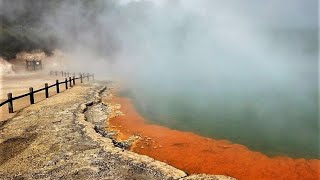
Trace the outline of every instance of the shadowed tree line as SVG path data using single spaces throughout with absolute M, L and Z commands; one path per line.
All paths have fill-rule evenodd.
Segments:
M 43 33 L 39 33 L 45 29 L 40 29 L 40 25 L 42 18 L 45 14 L 47 12 L 54 9 L 59 1 L 44 1 L 30 0 L 26 1 L 20 0 L 2 0 L 0 6 L 1 7 L 0 14 L 1 21 L 0 38 L 0 55 L 8 60 L 15 57 L 16 53 L 23 51 L 30 51 L 36 49 L 41 49 L 49 54 L 56 44 L 56 40 L 53 36 L 49 34 L 45 35 Z
M 198 17 L 192 14 L 187 16 L 179 14 L 179 0 L 174 1 L 172 0 L 168 1 L 165 7 L 165 11 L 161 13 L 161 19 L 157 16 L 153 17 L 155 9 L 152 3 L 147 1 L 132 2 L 122 6 L 119 5 L 119 0 L 52 0 L 48 1 L 42 0 L 0 0 L 0 56 L 8 60 L 13 59 L 18 52 L 39 49 L 50 55 L 53 49 L 58 48 L 66 50 L 74 50 L 77 46 L 87 50 L 93 51 L 94 55 L 102 57 L 109 57 L 115 55 L 120 51 L 125 51 L 127 50 L 137 52 L 141 51 L 145 53 L 144 46 L 150 46 L 140 39 L 152 39 L 152 43 L 159 49 L 163 46 L 168 48 L 173 53 L 180 51 L 185 46 L 188 33 L 197 30 L 206 31 L 206 26 L 201 27 Z M 317 41 L 314 37 L 317 37 L 317 29 L 305 30 L 307 29 L 296 29 L 288 30 L 288 28 L 279 29 L 279 28 L 270 27 L 266 32 L 266 36 L 270 37 L 269 40 L 277 44 L 289 44 L 296 46 L 296 49 L 311 52 L 317 52 L 318 48 Z M 185 17 L 176 22 L 174 21 L 175 17 L 180 16 Z M 168 37 L 169 41 L 165 41 Z
M 92 20 L 96 16 L 107 8 L 115 8 L 115 4 L 114 1 L 86 0 L 67 0 L 69 1 L 57 0 L 44 1 L 34 0 L 0 0 L 0 56 L 1 56 L 8 60 L 15 58 L 16 53 L 23 51 L 31 51 L 39 48 L 49 55 L 51 54 L 52 50 L 60 46 L 62 43 L 60 34 L 52 30 L 52 24 L 47 26 L 48 17 L 61 17 L 61 9 L 65 8 L 67 13 L 75 14 L 74 16 L 81 16 L 86 23 L 88 27 L 93 26 L 96 22 Z M 69 6 L 74 4 L 81 4 L 85 9 L 86 14 L 77 14 L 78 12 L 68 12 Z M 75 22 L 68 22 L 68 27 L 62 27 L 70 31 L 74 31 L 73 36 L 81 36 L 80 32 L 74 29 L 79 28 L 79 24 L 74 25 Z M 59 24 L 56 26 L 62 26 Z

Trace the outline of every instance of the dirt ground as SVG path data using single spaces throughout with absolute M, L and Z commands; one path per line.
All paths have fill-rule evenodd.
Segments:
M 46 82 L 50 85 L 55 84 L 56 80 L 63 81 L 65 80 L 65 77 L 60 75 L 56 76 L 48 74 L 50 73 L 46 71 L 42 71 L 40 72 L 27 72 L 9 75 L 7 75 L 0 77 L 0 102 L 7 100 L 7 94 L 12 93 L 14 98 L 15 97 L 29 92 L 29 88 L 32 87 L 36 90 L 44 87 Z M 28 96 L 14 101 L 13 106 L 14 104 L 14 113 L 9 114 L 8 110 L 8 106 L 7 104 L 1 107 L 0 108 L 0 122 L 6 119 L 15 116 L 16 112 L 30 105 L 30 97 Z M 44 91 L 35 94 L 35 102 L 39 102 L 45 100 L 45 96 Z M 56 95 L 56 89 L 57 88 L 53 87 L 49 89 L 49 96 Z M 60 91 L 65 91 L 65 85 L 60 85 Z
M 102 96 L 106 96 L 110 95 L 109 85 L 105 83 L 91 82 L 85 82 L 56 95 L 32 105 L 17 111 L 14 117 L 4 120 L 0 122 L 0 179 L 149 179 L 210 179 L 214 180 L 225 179 L 234 179 L 229 177 L 221 176 L 193 175 L 188 176 L 185 172 L 146 156 L 140 155 L 126 150 L 123 142 L 118 142 L 111 138 L 113 132 L 108 132 L 106 126 L 108 120 L 112 115 L 116 114 L 109 104 L 105 104 L 101 102 Z M 47 79 L 43 78 L 43 82 Z M 21 78 L 20 82 L 24 82 Z
M 15 117 L 6 121 L 2 121 L 0 133 L 0 177 L 5 179 L 18 178 L 34 179 L 59 178 L 76 178 L 85 179 L 90 178 L 99 179 L 103 177 L 109 179 L 113 179 L 117 177 L 124 179 L 132 175 L 138 179 L 151 179 L 149 177 L 160 179 L 159 177 L 174 178 L 185 176 L 183 172 L 172 168 L 167 168 L 170 172 L 166 174 L 156 171 L 153 169 L 143 170 L 137 165 L 132 165 L 131 159 L 121 159 L 122 149 L 112 148 L 112 141 L 106 138 L 99 141 L 100 138 L 91 125 L 83 119 L 83 113 L 86 109 L 86 105 L 80 106 L 88 101 L 95 99 L 96 92 L 102 87 L 98 85 L 94 86 L 86 84 L 81 84 L 57 95 L 28 107 L 17 113 Z M 105 150 L 100 143 L 112 149 Z M 97 138 L 95 142 L 94 138 Z

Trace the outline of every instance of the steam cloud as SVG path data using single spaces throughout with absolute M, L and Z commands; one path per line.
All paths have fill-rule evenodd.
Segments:
M 258 132 L 263 135 L 272 133 L 276 136 L 281 136 L 283 128 L 289 126 L 302 136 L 311 137 L 308 143 L 298 142 L 297 146 L 312 146 L 313 151 L 318 151 L 317 143 L 319 139 L 313 135 L 318 134 L 318 38 L 317 1 L 289 0 L 278 1 L 274 0 L 264 1 L 246 0 L 242 1 L 192 0 L 181 1 L 177 0 L 163 1 L 95 1 L 91 3 L 87 1 L 70 0 L 61 2 L 53 12 L 49 12 L 43 18 L 39 28 L 44 34 L 54 35 L 58 40 L 58 48 L 63 49 L 74 62 L 72 67 L 80 71 L 93 71 L 101 78 L 107 78 L 120 79 L 134 94 L 140 102 L 142 108 L 161 108 L 161 113 L 168 112 L 173 105 L 169 99 L 166 103 L 155 102 L 159 98 L 168 98 L 174 96 L 182 96 L 187 107 L 196 111 L 204 113 L 213 112 L 211 117 L 213 124 L 223 120 L 231 120 L 235 123 L 252 120 L 252 129 L 269 129 Z M 248 111 L 252 112 L 250 117 L 246 115 Z M 235 134 L 233 139 L 237 139 Z

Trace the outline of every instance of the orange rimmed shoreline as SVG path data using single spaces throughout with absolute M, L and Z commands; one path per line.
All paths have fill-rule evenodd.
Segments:
M 112 104 L 121 104 L 120 110 L 124 115 L 117 116 L 109 120 L 110 126 L 114 127 L 121 132 L 121 139 L 126 139 L 133 135 L 138 135 L 142 137 L 131 150 L 133 151 L 167 163 L 191 174 L 195 173 L 218 174 L 226 175 L 241 179 L 305 179 L 316 180 L 320 179 L 320 160 L 316 159 L 310 160 L 302 159 L 294 159 L 287 157 L 269 157 L 259 152 L 252 151 L 240 144 L 234 144 L 228 141 L 222 140 L 217 140 L 200 136 L 190 132 L 185 132 L 147 123 L 144 117 L 137 112 L 132 101 L 128 98 L 114 96 L 111 100 L 107 101 Z

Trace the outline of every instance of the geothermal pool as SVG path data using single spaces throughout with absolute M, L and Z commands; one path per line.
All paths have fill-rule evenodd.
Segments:
M 316 106 L 317 102 L 316 93 L 314 101 L 307 104 L 299 104 L 292 102 L 286 97 L 279 95 L 263 97 L 245 97 L 242 99 L 232 100 L 225 98 L 217 97 L 217 98 L 200 95 L 198 97 L 190 99 L 188 95 L 175 94 L 174 96 L 155 94 L 142 93 L 143 97 L 136 98 L 131 92 L 127 91 L 120 94 L 131 98 L 139 113 L 148 119 L 149 123 L 165 126 L 174 129 L 193 132 L 202 136 L 216 139 L 227 140 L 247 146 L 252 150 L 261 152 L 270 156 L 288 156 L 296 158 L 319 158 L 319 143 L 318 118 Z
M 223 174 L 242 179 L 317 179 L 320 175 L 319 167 L 320 163 L 319 159 L 291 158 L 287 156 L 268 156 L 263 153 L 259 152 L 240 144 L 226 140 L 219 140 L 215 138 L 208 138 L 198 133 L 177 130 L 180 126 L 176 129 L 165 127 L 168 125 L 157 125 L 144 117 L 135 107 L 133 99 L 124 97 L 115 96 L 107 102 L 113 104 L 121 104 L 120 111 L 125 114 L 110 119 L 110 128 L 120 130 L 118 138 L 124 140 L 133 135 L 141 137 L 134 145 L 131 150 L 140 154 L 147 155 L 181 169 L 189 173 Z

